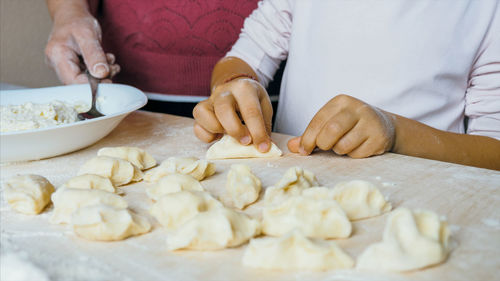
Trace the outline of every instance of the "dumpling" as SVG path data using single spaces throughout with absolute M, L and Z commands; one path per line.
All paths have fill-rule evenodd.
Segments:
M 170 250 L 184 249 L 201 250 L 215 250 L 238 246 L 246 242 L 251 238 L 259 234 L 260 225 L 259 221 L 251 218 L 244 214 L 225 208 L 215 208 L 208 211 L 199 213 L 179 227 L 178 229 L 170 233 L 167 238 L 167 248 Z
M 158 221 L 163 226 L 168 230 L 172 230 L 177 228 L 181 225 L 201 212 L 203 212 L 224 206 L 207 192 L 193 191 L 186 190 L 169 194 L 162 197 L 151 207 L 150 212 Z
M 236 140 L 232 137 L 228 135 L 224 135 L 220 140 L 215 143 L 208 149 L 206 154 L 206 158 L 210 160 L 219 159 L 242 158 L 262 158 L 279 157 L 282 155 L 282 151 L 273 143 L 271 143 L 271 147 L 269 151 L 265 153 L 260 152 L 254 144 L 248 145 L 243 145 Z
M 284 200 L 289 196 L 300 195 L 303 190 L 310 187 L 319 185 L 313 173 L 309 171 L 303 169 L 299 167 L 293 167 L 288 169 L 282 178 L 273 186 L 269 187 L 266 189 L 264 198 L 267 204 L 271 204 L 278 203 Z
M 194 178 L 188 175 L 176 173 L 165 176 L 162 178 L 154 185 L 146 189 L 146 193 L 150 199 L 157 201 L 164 195 L 185 190 L 203 191 L 204 190 L 200 183 Z
M 449 252 L 449 242 L 450 232 L 446 221 L 433 212 L 417 210 L 412 212 L 411 210 L 404 208 L 398 208 L 389 215 L 385 229 L 382 242 L 376 243 L 371 245 L 358 257 L 357 268 L 378 271 L 394 271 L 398 272 L 418 269 L 437 264 L 445 260 Z
M 227 177 L 226 186 L 226 190 L 233 204 L 237 208 L 242 209 L 246 206 L 254 202 L 258 199 L 261 188 L 261 183 L 260 179 L 255 176 L 251 171 L 249 166 L 240 164 L 236 164 L 232 165 Z
M 72 178 L 65 183 L 64 187 L 68 188 L 81 189 L 97 189 L 110 192 L 115 192 L 115 189 L 110 179 L 108 178 L 93 174 L 84 174 Z
M 179 173 L 189 175 L 200 181 L 214 174 L 216 170 L 215 164 L 210 162 L 193 157 L 171 157 L 166 160 L 162 162 L 159 166 L 151 170 L 146 172 L 144 179 L 146 181 L 153 182 L 157 182 L 161 178 L 167 175 L 175 173 Z
M 311 187 L 302 191 L 302 195 L 316 199 L 326 199 L 335 200 L 342 208 L 350 220 L 357 220 L 380 215 L 391 210 L 392 206 L 389 202 L 387 202 L 377 187 L 369 182 L 361 180 L 354 180 L 352 181 L 339 183 L 334 188 L 318 187 Z
M 98 189 L 82 189 L 60 188 L 52 196 L 52 201 L 54 205 L 54 211 L 49 221 L 54 224 L 65 223 L 70 223 L 72 213 L 79 208 L 92 205 L 103 204 L 122 209 L 127 208 L 128 204 L 123 198 L 116 194 Z
M 98 156 L 91 159 L 84 164 L 79 170 L 78 175 L 89 174 L 94 174 L 102 176 L 110 179 L 114 186 L 119 186 L 127 184 L 133 181 L 139 181 L 143 178 L 143 174 L 138 167 L 127 161 L 122 159 L 104 156 Z
M 249 246 L 246 249 L 243 258 L 243 265 L 251 267 L 267 269 L 278 269 L 283 270 L 290 269 L 323 270 L 352 268 L 354 264 L 353 259 L 348 255 L 333 241 L 329 241 L 308 239 L 299 231 L 293 231 L 281 237 L 267 237 L 254 239 L 250 240 Z
M 136 147 L 104 147 L 99 150 L 97 154 L 99 156 L 105 156 L 123 159 L 130 162 L 142 170 L 148 169 L 156 165 L 156 160 L 148 153 L 144 150 L 140 148 Z
M 41 176 L 32 174 L 27 174 L 25 175 L 20 175 L 12 177 L 4 183 L 4 195 L 8 204 L 10 205 L 13 210 L 25 214 L 39 214 L 50 202 L 50 196 L 55 190 L 53 185 L 45 178 Z
M 302 196 L 293 196 L 279 204 L 270 206 L 264 208 L 263 212 L 262 233 L 272 236 L 281 236 L 294 229 L 299 229 L 302 233 L 308 237 L 328 239 L 333 238 L 348 238 L 353 230 L 350 222 L 341 207 L 333 200 L 318 200 Z
M 149 232 L 151 228 L 151 226 L 147 219 L 134 213 L 128 209 L 118 208 L 101 204 L 80 208 L 72 214 L 71 221 L 74 233 L 80 237 L 90 240 L 105 241 L 109 241 L 122 240 L 128 237 Z

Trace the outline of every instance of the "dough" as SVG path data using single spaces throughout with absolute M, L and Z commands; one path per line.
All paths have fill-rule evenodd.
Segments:
M 162 197 L 151 207 L 150 212 L 158 221 L 163 226 L 168 230 L 172 230 L 176 229 L 181 225 L 201 212 L 223 207 L 221 203 L 214 198 L 207 192 L 193 191 L 187 190 L 169 194 Z
M 281 202 L 290 196 L 295 195 L 300 195 L 303 190 L 310 187 L 319 185 L 313 173 L 309 171 L 303 169 L 299 167 L 292 167 L 286 171 L 282 179 L 273 186 L 269 187 L 266 189 L 264 198 L 267 204 L 275 204 Z
M 104 156 L 98 156 L 91 159 L 84 164 L 79 170 L 78 175 L 89 174 L 94 174 L 102 176 L 110 179 L 114 186 L 119 186 L 127 184 L 133 181 L 139 181 L 142 179 L 143 175 L 139 168 L 131 163 L 127 161 L 122 159 Z
M 78 176 L 74 177 L 67 181 L 64 185 L 65 188 L 84 189 L 97 189 L 114 193 L 115 189 L 110 179 L 102 176 L 91 174 L 85 174 Z
M 387 202 L 377 187 L 369 182 L 361 180 L 354 180 L 347 182 L 342 182 L 338 184 L 332 189 L 324 187 L 315 187 L 303 190 L 302 195 L 314 198 L 329 198 L 337 201 L 350 220 L 357 220 L 377 216 L 382 214 L 391 210 L 391 203 Z
M 246 206 L 254 202 L 258 199 L 261 188 L 261 183 L 260 179 L 255 176 L 251 171 L 250 167 L 240 164 L 232 165 L 227 177 L 226 188 L 227 192 L 230 197 L 233 204 L 236 208 L 242 209 Z
M 104 147 L 99 150 L 97 154 L 99 156 L 105 156 L 118 158 L 123 159 L 130 162 L 142 170 L 148 169 L 156 165 L 156 160 L 148 153 L 142 149 L 137 147 Z
M 243 256 L 243 265 L 246 266 L 267 269 L 278 269 L 282 270 L 291 269 L 322 270 L 352 268 L 354 264 L 353 259 L 348 255 L 333 241 L 313 240 L 306 237 L 299 231 L 293 231 L 281 237 L 268 237 L 251 240 Z
M 207 151 L 206 158 L 210 160 L 219 159 L 244 158 L 264 158 L 279 157 L 282 155 L 282 151 L 273 143 L 271 143 L 271 148 L 268 152 L 264 153 L 260 152 L 254 144 L 248 145 L 243 145 L 236 140 L 232 137 L 228 135 L 224 135 L 221 139 L 212 145 Z
M 260 224 L 257 220 L 249 218 L 247 215 L 222 207 L 224 208 L 215 208 L 211 210 L 200 213 L 182 225 L 176 230 L 168 235 L 167 240 L 167 248 L 170 250 L 184 249 L 201 250 L 215 250 L 238 246 L 244 243 L 253 237 L 259 234 L 259 228 Z
M 161 178 L 167 175 L 175 173 L 179 173 L 189 175 L 200 181 L 214 174 L 216 169 L 214 164 L 205 160 L 200 160 L 194 157 L 171 157 L 166 160 L 162 162 L 160 166 L 149 171 L 145 173 L 144 180 L 146 181 L 153 182 L 157 182 Z
M 54 211 L 49 221 L 54 224 L 65 223 L 70 223 L 72 213 L 79 208 L 92 205 L 103 204 L 122 209 L 127 208 L 128 204 L 123 198 L 116 194 L 98 189 L 83 189 L 59 188 L 52 196 L 52 201 L 54 205 Z
M 90 240 L 109 241 L 122 240 L 130 236 L 142 234 L 150 231 L 151 226 L 147 219 L 138 215 L 127 209 L 111 207 L 107 205 L 99 204 L 97 205 L 89 206 L 78 209 L 72 214 L 71 221 L 74 233 L 80 237 Z
M 294 229 L 300 229 L 307 237 L 328 239 L 333 238 L 346 238 L 350 236 L 352 230 L 352 226 L 346 215 L 339 205 L 334 200 L 324 199 L 315 199 L 303 196 L 292 196 L 280 204 L 265 207 L 263 211 L 262 233 L 272 236 L 281 236 Z
M 200 183 L 194 178 L 188 175 L 176 173 L 165 176 L 162 178 L 154 185 L 146 189 L 146 193 L 150 199 L 157 201 L 163 196 L 170 193 L 178 192 L 184 190 L 189 190 L 202 191 L 204 190 Z
M 358 258 L 357 268 L 378 271 L 405 271 L 418 269 L 437 264 L 445 260 L 449 251 L 449 241 L 450 233 L 446 221 L 438 217 L 436 213 L 429 211 L 424 211 L 418 210 L 414 211 L 404 208 L 398 208 L 389 215 L 383 236 L 383 241 L 369 246 Z
M 50 202 L 50 196 L 55 190 L 53 185 L 45 178 L 41 176 L 32 174 L 28 174 L 26 175 L 20 175 L 12 177 L 4 183 L 4 195 L 8 204 L 10 205 L 13 210 L 25 214 L 39 214 Z

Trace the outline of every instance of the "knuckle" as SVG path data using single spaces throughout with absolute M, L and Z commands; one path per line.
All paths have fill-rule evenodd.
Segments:
M 322 150 L 327 150 L 331 149 L 331 145 L 328 143 L 324 141 L 317 141 L 316 144 L 317 147 Z
M 333 134 L 337 134 L 341 132 L 342 130 L 342 125 L 335 121 L 332 121 L 328 123 L 327 127 L 328 133 Z

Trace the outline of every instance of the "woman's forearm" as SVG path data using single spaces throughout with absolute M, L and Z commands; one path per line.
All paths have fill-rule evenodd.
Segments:
M 87 0 L 46 0 L 47 5 L 51 18 L 54 20 L 59 13 L 63 13 L 69 16 L 74 13 L 89 12 L 89 8 Z
M 395 141 L 391 152 L 412 156 L 455 163 L 491 169 L 500 170 L 500 141 L 493 138 L 482 136 L 453 133 L 439 130 L 426 125 L 417 121 L 413 120 L 395 114 L 387 113 L 392 117 L 395 128 Z

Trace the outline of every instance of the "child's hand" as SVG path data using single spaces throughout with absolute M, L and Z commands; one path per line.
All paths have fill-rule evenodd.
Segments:
M 391 115 L 350 96 L 344 95 L 338 95 L 321 108 L 309 124 L 302 136 L 291 139 L 288 143 L 288 147 L 290 151 L 304 155 L 308 155 L 317 147 L 323 150 L 331 150 L 340 155 L 348 155 L 354 158 L 362 158 L 382 154 L 388 151 L 392 148 L 395 137 L 395 133 L 393 121 Z
M 220 137 L 222 134 L 227 133 L 238 140 L 245 145 L 252 143 L 256 144 L 259 150 L 266 153 L 270 148 L 270 142 L 271 122 L 273 111 L 269 97 L 264 87 L 258 82 L 254 80 L 246 78 L 240 78 L 220 85 L 214 88 L 210 98 L 197 104 L 193 111 L 193 115 L 196 122 L 194 129 L 195 134 L 201 141 L 210 142 Z

